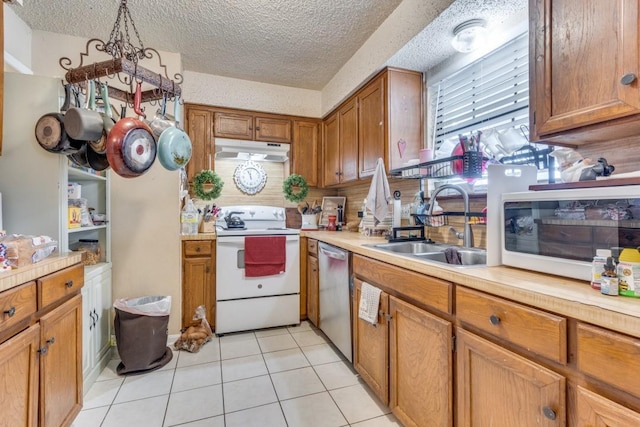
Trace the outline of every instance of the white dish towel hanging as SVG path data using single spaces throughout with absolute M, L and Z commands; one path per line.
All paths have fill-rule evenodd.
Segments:
M 378 158 L 375 170 L 367 197 L 366 207 L 373 212 L 375 219 L 382 222 L 389 212 L 389 203 L 391 200 L 391 194 L 388 181 L 385 170 L 384 162 L 382 158 Z
M 359 304 L 359 318 L 371 323 L 374 325 L 377 324 L 378 318 L 378 312 L 381 290 L 363 281 L 361 288 L 361 292 Z

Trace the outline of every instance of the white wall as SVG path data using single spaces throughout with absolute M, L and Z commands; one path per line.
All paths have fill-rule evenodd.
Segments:
M 303 116 L 312 117 L 321 117 L 321 91 L 309 90 L 275 85 L 187 71 L 186 70 L 183 88 L 185 100 L 192 103 L 198 103 L 217 106 Z
M 31 68 L 32 46 L 31 48 L 32 33 L 31 29 L 23 22 L 7 4 L 3 4 L 4 22 L 4 41 L 5 45 L 4 49 L 5 65 L 5 69 L 18 72 L 29 73 Z

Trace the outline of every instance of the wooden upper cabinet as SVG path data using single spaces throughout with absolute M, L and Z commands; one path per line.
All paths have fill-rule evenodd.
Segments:
M 291 143 L 292 139 L 291 130 L 291 120 L 282 118 L 249 114 L 244 114 L 221 112 L 215 113 L 215 136 L 218 137 L 275 142 Z
M 4 81 L 4 66 L 0 71 L 0 155 L 2 155 L 2 146 L 3 124 L 3 115 L 4 87 L 3 89 Z M 4 53 L 4 18 L 3 14 L 4 6 L 0 10 L 0 47 Z M 4 0 L 5 2 L 8 0 Z
M 353 99 L 341 108 L 339 114 L 339 144 L 340 162 L 339 179 L 340 183 L 355 181 L 358 177 L 358 171 L 357 167 L 358 157 L 358 132 L 357 109 L 357 100 Z
M 341 183 L 340 182 L 340 165 L 339 142 L 339 131 L 338 112 L 336 112 L 323 121 L 323 154 L 322 159 L 323 168 L 321 168 L 322 172 L 322 182 L 323 186 L 329 186 Z
M 333 164 L 327 165 L 325 156 L 324 165 L 331 168 L 325 171 L 326 175 L 339 173 L 339 180 L 330 178 L 323 183 L 327 186 L 345 183 L 373 175 L 378 158 L 383 158 L 386 171 L 403 167 L 411 159 L 417 159 L 424 140 L 423 83 L 422 74 L 418 72 L 391 68 L 387 68 L 378 74 L 353 96 L 343 103 L 330 115 L 325 119 L 325 131 L 332 125 L 327 123 L 337 114 L 339 125 L 337 139 L 339 140 L 340 166 L 336 171 Z M 330 150 L 334 149 L 334 135 L 324 133 L 324 142 L 323 154 L 331 156 Z
M 313 187 L 318 186 L 319 182 L 318 165 L 318 154 L 320 139 L 320 128 L 321 122 L 318 120 L 293 120 L 293 141 L 290 154 L 291 160 L 291 172 L 304 176 L 308 184 Z
M 423 146 L 424 135 L 423 90 L 422 74 L 418 72 L 389 68 L 358 93 L 359 123 L 359 178 L 373 175 L 378 157 L 384 159 L 387 171 L 406 166 L 407 160 L 419 158 L 419 151 Z
M 245 139 L 250 140 L 254 140 L 254 133 L 253 116 L 249 115 L 222 113 L 215 113 L 215 136 L 219 137 Z
M 385 77 L 384 75 L 378 78 L 363 89 L 358 95 L 358 119 L 359 129 L 358 127 L 359 177 L 371 175 L 375 172 L 378 157 L 384 160 L 385 146 L 385 99 L 384 95 Z
M 213 114 L 209 109 L 195 107 L 187 104 L 185 110 L 186 125 L 185 126 L 192 142 L 192 156 L 186 167 L 187 175 L 190 182 L 196 174 L 205 169 L 214 169 L 213 137 L 212 133 L 213 119 Z
M 575 145 L 615 139 L 636 134 L 640 131 L 640 85 L 638 81 L 640 56 L 640 46 L 638 34 L 639 9 L 637 0 L 586 1 L 582 0 L 541 1 L 530 1 L 530 105 L 531 139 Z

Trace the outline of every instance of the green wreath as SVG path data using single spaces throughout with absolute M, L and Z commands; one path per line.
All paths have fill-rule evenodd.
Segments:
M 211 200 L 220 196 L 224 183 L 222 180 L 214 171 L 207 169 L 208 170 L 203 170 L 194 176 L 193 181 L 193 188 L 196 196 L 202 200 Z M 211 185 L 211 189 L 206 192 L 204 188 L 205 184 Z
M 309 186 L 303 176 L 296 174 L 291 174 L 284 180 L 282 188 L 284 193 L 284 197 L 289 201 L 296 203 L 303 201 L 306 197 L 309 190 Z M 293 191 L 294 187 L 297 187 L 297 192 Z

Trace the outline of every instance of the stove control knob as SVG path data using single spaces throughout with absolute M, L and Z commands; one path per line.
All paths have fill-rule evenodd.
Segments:
M 254 210 L 248 210 L 248 212 L 252 218 L 256 213 L 256 211 Z

